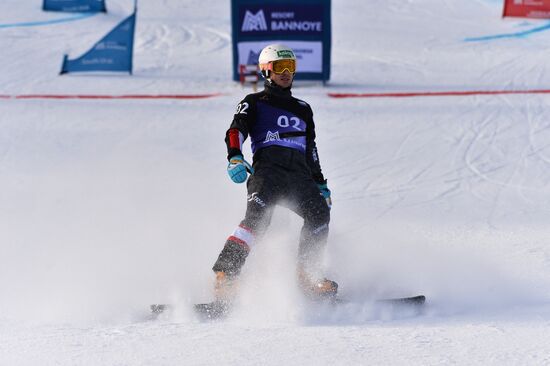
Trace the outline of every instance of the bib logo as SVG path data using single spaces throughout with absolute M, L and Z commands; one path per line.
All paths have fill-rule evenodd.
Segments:
M 280 139 L 279 132 L 277 131 L 274 133 L 270 131 L 268 131 L 266 135 L 266 138 L 264 142 L 265 143 L 273 141 L 280 141 Z
M 242 26 L 241 31 L 245 32 L 254 31 L 267 31 L 268 29 L 263 10 L 259 10 L 254 16 L 251 12 L 247 10 L 245 14 L 244 20 Z

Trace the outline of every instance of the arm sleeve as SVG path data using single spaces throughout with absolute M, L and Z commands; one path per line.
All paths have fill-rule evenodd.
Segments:
M 313 119 L 313 113 L 311 112 L 309 120 L 307 123 L 306 140 L 306 160 L 309 167 L 312 173 L 312 177 L 314 181 L 320 184 L 327 182 L 323 176 L 318 153 L 315 141 L 315 127 Z
M 243 155 L 242 150 L 242 145 L 248 136 L 250 123 L 254 118 L 253 104 L 252 99 L 247 96 L 237 106 L 237 108 L 230 126 L 225 135 L 225 141 L 228 153 L 227 158 L 228 160 L 235 155 Z

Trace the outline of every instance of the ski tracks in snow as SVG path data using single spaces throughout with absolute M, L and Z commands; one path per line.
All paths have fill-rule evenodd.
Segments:
M 139 68 L 147 72 L 160 72 L 168 70 L 181 69 L 182 73 L 187 69 L 195 69 L 189 65 L 209 64 L 208 59 L 215 59 L 220 56 L 214 56 L 221 50 L 230 46 L 230 38 L 229 34 L 208 26 L 200 26 L 195 23 L 188 25 L 184 22 L 163 22 L 155 21 L 146 23 L 140 33 L 141 37 L 137 39 L 136 48 L 140 54 L 144 65 Z M 163 66 L 159 71 L 159 64 Z
M 478 180 L 471 185 L 470 193 L 481 201 L 489 202 L 490 208 L 487 217 L 487 221 L 492 227 L 498 220 L 500 216 L 505 217 L 514 214 L 500 209 L 507 206 L 510 200 L 517 201 L 523 211 L 545 210 L 545 203 L 547 203 L 548 185 L 550 178 L 545 172 L 548 168 L 548 159 L 543 153 L 548 150 L 548 144 L 543 142 L 549 139 L 543 135 L 548 133 L 548 126 L 541 119 L 545 115 L 544 98 L 535 96 L 536 102 L 527 101 L 523 107 L 518 107 L 507 97 L 496 98 L 507 107 L 495 110 L 488 115 L 481 121 L 472 120 L 470 130 L 472 135 L 464 152 L 464 163 Z M 537 145 L 542 142 L 542 146 Z
M 550 175 L 547 171 L 550 159 L 550 123 L 543 117 L 549 113 L 548 96 L 475 96 L 459 98 L 435 98 L 431 101 L 363 101 L 368 114 L 362 117 L 345 115 L 346 105 L 341 108 L 343 115 L 337 124 L 349 123 L 367 126 L 359 144 L 349 141 L 349 151 L 338 153 L 351 163 L 339 164 L 332 174 L 340 187 L 339 200 L 364 201 L 372 211 L 373 217 L 382 218 L 396 210 L 432 210 L 437 207 L 447 213 L 460 210 L 457 205 L 470 205 L 475 208 L 471 218 L 474 222 L 484 221 L 490 226 L 498 226 L 501 220 L 512 220 L 521 212 L 528 215 L 547 210 Z M 402 112 L 406 119 L 390 117 L 394 110 Z M 352 137 L 335 135 L 331 130 L 331 136 L 340 140 Z M 382 135 L 380 129 L 391 129 L 393 133 Z M 385 118 L 398 122 L 384 123 Z

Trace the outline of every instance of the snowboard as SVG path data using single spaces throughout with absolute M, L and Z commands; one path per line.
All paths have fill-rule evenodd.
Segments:
M 214 301 L 209 303 L 201 303 L 193 305 L 194 312 L 203 320 L 212 320 L 221 319 L 227 316 L 229 312 L 230 308 L 230 304 L 226 302 L 220 301 Z M 151 314 L 153 319 L 156 319 L 159 315 L 168 313 L 175 308 L 169 304 L 151 304 L 150 307 Z
M 194 311 L 199 317 L 202 320 L 216 320 L 225 318 L 229 315 L 231 308 L 231 304 L 226 301 L 215 301 L 207 303 L 193 304 Z M 376 300 L 374 303 L 381 306 L 402 307 L 420 309 L 425 303 L 426 299 L 425 295 L 417 295 L 415 296 L 407 297 L 387 298 Z M 170 310 L 171 306 L 167 304 L 154 304 L 149 307 L 154 318 Z M 351 301 L 340 297 L 336 297 L 334 298 L 319 299 L 315 302 L 322 303 L 328 303 L 336 306 L 340 304 L 344 304 L 351 303 Z
M 414 296 L 404 297 L 384 298 L 375 300 L 370 303 L 374 306 L 374 308 L 381 310 L 394 310 L 405 309 L 414 310 L 414 312 L 418 314 L 422 309 L 426 301 L 426 297 L 423 295 L 416 295 Z M 356 305 L 362 303 L 356 301 L 345 298 L 337 297 L 331 301 L 335 308 L 339 306 L 352 305 Z
M 392 298 L 380 299 L 375 301 L 376 304 L 387 305 L 396 305 L 411 306 L 415 307 L 418 306 L 422 306 L 425 304 L 426 298 L 424 295 L 416 295 L 416 296 L 396 298 Z

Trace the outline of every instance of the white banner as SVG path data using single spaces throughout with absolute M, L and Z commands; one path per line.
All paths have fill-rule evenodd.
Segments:
M 293 50 L 297 58 L 297 73 L 304 72 L 323 73 L 323 53 L 322 42 L 298 41 L 262 41 L 260 42 L 240 42 L 237 44 L 238 50 L 238 64 L 256 64 L 258 60 L 258 57 L 262 49 L 269 44 L 280 43 L 284 44 Z

